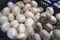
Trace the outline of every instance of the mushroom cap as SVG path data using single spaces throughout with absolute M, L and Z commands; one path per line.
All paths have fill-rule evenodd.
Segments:
M 14 28 L 10 28 L 7 33 L 7 36 L 11 39 L 15 39 L 17 35 L 17 30 Z
M 6 22 L 8 22 L 8 18 L 5 16 L 1 16 L 0 19 L 0 24 L 2 24 Z
M 19 22 L 25 22 L 26 19 L 24 15 L 23 14 L 19 14 L 16 16 L 16 20 Z
M 34 33 L 32 36 L 32 40 L 41 40 L 41 38 L 39 34 L 38 33 Z
M 3 8 L 2 13 L 4 16 L 8 16 L 10 12 L 10 9 L 8 7 L 4 7 L 6 8 Z
M 35 18 L 34 17 L 34 15 L 31 11 L 27 11 L 24 13 L 25 17 Z
M 24 8 L 25 5 L 24 4 L 21 0 L 20 2 L 17 2 L 16 5 L 20 7 L 18 8 Z
M 33 7 L 38 7 L 38 3 L 35 1 L 31 1 L 32 8 Z
M 39 22 L 36 23 L 36 24 L 38 27 L 40 31 L 42 31 L 43 27 L 41 23 Z
M 10 1 L 10 2 L 7 3 L 8 7 L 12 10 L 14 6 L 14 3 Z
M 3 32 L 7 32 L 10 28 L 10 23 L 8 22 L 4 22 L 6 23 L 2 24 L 1 29 Z
M 13 28 L 17 28 L 19 25 L 18 21 L 16 20 L 12 20 L 14 21 L 10 21 L 12 22 L 10 23 Z
M 55 24 L 57 21 L 57 19 L 53 16 L 51 16 L 51 20 L 50 18 L 51 24 Z
M 26 32 L 26 33 L 28 36 L 32 36 L 34 34 L 34 30 L 33 27 L 27 27 Z
M 26 30 L 26 28 L 24 24 L 19 24 L 18 31 L 19 29 L 19 33 L 24 33 Z
M 1 18 L 2 14 L 0 11 L 0 16 Z
M 60 13 L 56 14 L 57 21 L 58 19 L 60 22 Z
M 11 12 L 8 16 L 8 20 L 11 21 L 13 21 L 14 20 L 14 16 Z
M 50 35 L 47 31 L 43 29 L 40 33 L 41 36 L 46 39 L 50 39 Z
M 22 40 L 26 40 L 27 36 L 27 34 L 23 33 L 22 34 L 18 34 L 17 39 Z
M 60 30 L 58 29 L 57 29 L 53 31 L 53 35 L 56 40 L 60 40 Z
M 31 7 L 31 4 L 26 4 L 24 8 L 25 11 L 29 10 L 27 11 L 29 11 Z
M 50 29 L 48 30 L 53 30 L 53 28 L 52 24 L 48 23 L 46 24 L 46 28 Z
M 38 13 L 34 16 L 34 20 L 35 22 L 39 20 L 40 18 L 40 13 Z
M 38 13 L 38 9 L 34 7 L 33 7 L 29 10 L 35 14 L 37 14 Z
M 31 27 L 34 23 L 33 19 L 31 18 L 27 18 L 25 22 L 26 27 L 30 27 L 29 26 Z
M 41 18 L 43 18 L 44 20 L 48 20 L 52 17 L 51 16 L 48 12 L 44 12 L 41 14 Z
M 12 13 L 16 16 L 21 13 L 21 11 L 19 7 L 18 6 L 14 6 L 12 10 Z
M 54 13 L 54 11 L 52 7 L 48 7 L 47 6 L 46 11 L 50 13 L 50 15 L 53 15 Z
M 30 3 L 32 1 L 30 0 L 23 0 L 24 3 Z

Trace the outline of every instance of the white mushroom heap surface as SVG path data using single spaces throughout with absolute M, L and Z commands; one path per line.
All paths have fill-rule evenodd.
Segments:
M 22 0 L 24 1 L 20 1 L 16 3 L 16 4 L 12 2 L 8 2 L 7 7 L 3 8 L 2 12 L 0 12 L 0 25 L 1 23 L 0 29 L 4 32 L 6 32 L 8 37 L 13 40 L 50 40 L 51 38 L 51 37 L 55 40 L 59 40 L 58 39 L 60 40 L 60 29 L 59 30 L 55 30 L 55 27 L 58 27 L 56 24 L 59 24 L 59 27 L 60 27 L 60 13 L 56 14 L 56 16 L 54 16 L 54 11 L 52 7 L 47 7 L 45 12 L 42 10 L 45 10 L 41 7 L 38 7 L 38 3 L 36 1 L 32 0 L 33 1 L 29 0 Z M 57 36 L 57 34 L 58 34 L 58 35 Z M 55 36 L 55 37 L 54 38 L 54 36 Z M 57 39 L 55 39 L 55 38 L 56 38 Z

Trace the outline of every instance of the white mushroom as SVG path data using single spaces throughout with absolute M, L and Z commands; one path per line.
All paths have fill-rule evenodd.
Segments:
M 17 20 L 12 20 L 14 21 L 10 21 L 12 22 L 10 23 L 13 28 L 15 28 L 19 26 L 19 24 Z
M 26 32 L 28 36 L 32 36 L 34 34 L 34 30 L 32 26 L 28 26 L 26 29 Z
M 15 39 L 17 35 L 17 30 L 14 28 L 10 28 L 7 33 L 7 36 L 11 39 Z
M 49 23 L 47 23 L 45 28 L 47 28 L 49 30 L 53 30 L 53 25 Z
M 40 8 L 37 8 L 38 12 L 43 12 L 44 9 L 42 7 L 38 7 Z
M 60 30 L 58 29 L 57 29 L 53 31 L 53 36 L 55 40 L 60 40 Z
M 39 34 L 38 33 L 34 33 L 32 36 L 32 40 L 41 40 L 41 38 Z
M 12 10 L 12 13 L 16 16 L 21 13 L 21 11 L 19 7 L 18 6 L 14 6 Z
M 13 21 L 14 20 L 14 16 L 11 12 L 8 16 L 8 20 L 11 21 Z
M 50 31 L 50 36 L 54 35 L 53 34 L 53 31 Z
M 2 13 L 4 16 L 8 16 L 10 12 L 10 9 L 8 7 L 4 7 L 6 8 L 3 8 Z
M 31 1 L 32 8 L 33 7 L 38 7 L 38 3 L 35 1 Z
M 43 12 L 41 15 L 41 22 L 45 23 L 46 22 L 51 19 L 51 15 L 47 12 Z
M 8 2 L 8 4 L 7 4 L 10 9 L 12 10 L 14 6 L 13 2 Z
M 40 18 L 40 13 L 38 13 L 34 16 L 34 20 L 35 22 L 39 20 Z
M 18 2 L 15 4 L 21 8 L 23 8 L 25 6 L 23 2 L 21 1 L 19 2 Z
M 52 7 L 48 7 L 47 6 L 46 11 L 50 13 L 50 15 L 53 15 L 54 13 L 54 11 Z
M 1 29 L 3 32 L 7 32 L 10 28 L 10 23 L 8 22 L 4 22 L 6 23 L 2 24 Z
M 23 33 L 22 34 L 18 34 L 17 39 L 22 40 L 26 40 L 27 36 L 27 34 Z
M 57 21 L 57 19 L 53 16 L 51 16 L 50 22 L 51 24 L 55 24 Z
M 19 24 L 18 31 L 19 29 L 19 33 L 24 33 L 26 30 L 26 28 L 24 24 Z
M 2 24 L 6 22 L 8 22 L 8 18 L 5 16 L 1 16 L 0 19 L 0 23 Z
M 1 18 L 2 14 L 0 11 L 0 16 Z
M 43 29 L 40 33 L 41 36 L 45 39 L 50 39 L 50 35 L 47 31 Z
M 34 15 L 31 11 L 27 11 L 24 13 L 25 17 L 35 18 L 34 17 Z
M 26 27 L 30 27 L 29 26 L 31 27 L 32 26 L 34 22 L 32 18 L 27 18 L 25 22 Z
M 39 22 L 36 23 L 36 24 L 38 27 L 40 31 L 42 31 L 43 27 L 41 23 Z
M 34 7 L 33 7 L 29 10 L 35 14 L 37 14 L 38 13 L 38 9 Z
M 32 1 L 30 0 L 23 0 L 24 3 L 30 3 Z
M 26 4 L 24 8 L 25 12 L 27 10 L 30 10 L 31 6 L 31 4 Z
M 60 22 L 60 13 L 56 14 L 57 21 L 58 19 Z
M 19 14 L 16 16 L 16 20 L 19 22 L 25 22 L 26 19 L 24 15 L 23 14 Z

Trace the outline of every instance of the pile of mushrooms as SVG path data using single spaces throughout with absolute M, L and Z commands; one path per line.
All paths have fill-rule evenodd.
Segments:
M 52 16 L 54 15 L 54 11 L 52 7 L 48 7 L 47 6 L 46 11 L 42 11 L 45 10 L 41 7 L 38 7 L 38 3 L 37 2 L 32 0 L 33 1 L 29 0 L 22 0 L 24 1 L 20 1 L 16 3 L 10 2 L 7 3 L 7 7 L 3 8 L 3 9 L 0 13 L 0 25 L 1 23 L 0 29 L 7 34 L 8 37 L 13 40 L 13 39 L 16 40 L 53 40 L 51 39 L 56 40 L 60 40 L 60 28 L 59 30 L 60 24 L 60 13 L 56 14 L 56 16 Z M 59 26 L 58 27 L 58 25 L 59 25 Z

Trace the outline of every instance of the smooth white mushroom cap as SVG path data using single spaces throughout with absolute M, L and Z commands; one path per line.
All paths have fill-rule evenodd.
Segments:
M 26 19 L 24 15 L 23 14 L 19 14 L 16 16 L 16 20 L 19 22 L 25 22 Z
M 46 30 L 42 30 L 40 33 L 41 36 L 46 39 L 50 39 L 50 35 Z
M 34 20 L 35 22 L 39 20 L 40 18 L 40 13 L 38 13 L 34 16 Z
M 10 23 L 8 22 L 4 22 L 6 23 L 2 24 L 1 29 L 3 32 L 7 32 L 10 28 Z
M 30 36 L 34 34 L 34 30 L 32 26 L 30 26 L 26 28 L 26 33 L 29 37 Z
M 1 18 L 2 14 L 0 11 L 0 16 Z
M 34 22 L 32 18 L 27 18 L 25 22 L 26 27 L 30 27 L 29 26 L 31 27 L 32 26 Z
M 30 10 L 31 6 L 31 4 L 26 4 L 24 8 L 25 12 L 27 10 Z
M 14 28 L 10 28 L 7 33 L 7 36 L 11 39 L 15 39 L 17 35 L 17 30 Z
M 33 7 L 38 7 L 38 3 L 35 1 L 31 1 L 32 8 Z
M 1 16 L 0 19 L 0 23 L 2 24 L 6 22 L 8 22 L 8 18 L 5 16 Z
M 47 22 L 46 27 L 51 30 L 53 29 L 53 28 L 52 24 L 48 23 Z
M 32 1 L 30 0 L 23 0 L 24 3 L 28 3 Z
M 19 29 L 19 33 L 24 33 L 26 30 L 26 28 L 24 24 L 19 24 L 18 31 Z
M 4 16 L 8 16 L 10 12 L 10 9 L 8 7 L 4 7 L 6 8 L 3 8 L 2 13 Z
M 47 7 L 46 10 L 48 12 L 52 15 L 54 14 L 54 11 L 52 7 Z
M 32 40 L 41 40 L 41 38 L 39 34 L 37 33 L 36 33 L 32 35 Z
M 38 12 L 43 12 L 44 9 L 42 7 L 38 7 L 40 8 L 37 8 Z
M 37 14 L 38 13 L 38 9 L 34 7 L 33 7 L 29 10 L 35 14 Z
M 13 2 L 8 2 L 7 4 L 10 9 L 12 10 L 14 6 Z
M 23 2 L 19 1 L 21 2 L 18 2 L 15 4 L 21 8 L 23 8 L 25 6 Z
M 54 16 L 51 16 L 50 22 L 51 20 L 52 24 L 54 24 L 58 21 L 57 20 Z
M 58 19 L 60 22 L 60 13 L 56 14 L 57 21 Z
M 34 17 L 34 15 L 31 11 L 27 11 L 24 13 L 25 17 L 35 18 Z
M 19 7 L 18 6 L 14 6 L 12 10 L 12 13 L 16 16 L 21 13 L 21 11 Z
M 24 40 L 26 40 L 27 36 L 27 34 L 23 33 L 22 34 L 18 34 L 17 39 Z
M 39 22 L 36 23 L 36 24 L 38 27 L 40 31 L 42 31 L 43 27 L 41 23 Z
M 18 21 L 16 20 L 12 20 L 14 21 L 10 21 L 12 22 L 10 23 L 13 28 L 17 28 L 19 25 Z
M 14 20 L 14 16 L 11 12 L 8 16 L 8 20 L 11 21 L 13 21 Z
M 60 30 L 58 29 L 57 29 L 53 31 L 53 35 L 54 39 L 59 40 L 60 40 Z

